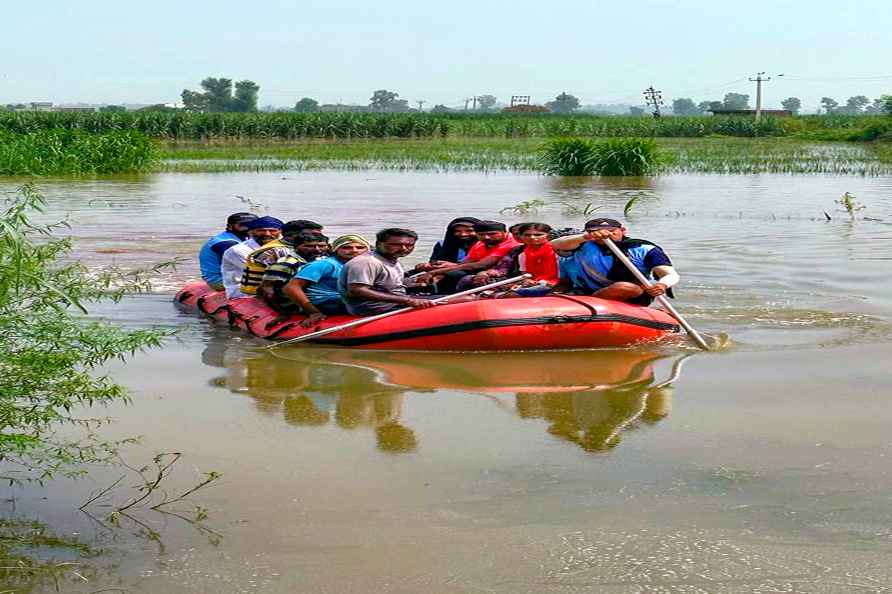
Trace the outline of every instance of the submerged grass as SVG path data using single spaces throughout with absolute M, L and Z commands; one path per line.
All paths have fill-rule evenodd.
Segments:
M 446 138 L 433 140 L 387 140 L 286 143 L 232 143 L 205 145 L 197 143 L 170 143 L 161 146 L 161 171 L 192 172 L 338 170 L 461 171 L 538 171 L 540 166 L 538 150 L 542 140 L 531 138 L 498 139 L 490 138 Z M 661 158 L 655 171 L 659 173 L 711 173 L 744 174 L 771 173 L 860 175 L 871 176 L 892 174 L 892 146 L 877 144 L 814 143 L 786 139 L 702 138 L 698 139 L 655 139 Z

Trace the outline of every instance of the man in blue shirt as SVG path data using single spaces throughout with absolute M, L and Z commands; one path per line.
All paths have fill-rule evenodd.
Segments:
M 586 222 L 585 233 L 560 237 L 552 240 L 552 247 L 558 251 L 572 251 L 571 255 L 562 259 L 560 268 L 561 284 L 570 284 L 574 290 L 606 299 L 618 300 L 641 305 L 649 305 L 655 297 L 671 292 L 671 287 L 678 283 L 680 278 L 666 253 L 657 245 L 645 240 L 627 238 L 626 229 L 618 220 L 604 218 L 597 218 Z M 610 238 L 646 278 L 655 279 L 651 287 L 642 287 L 633 274 L 618 260 L 604 243 L 604 238 Z
M 202 278 L 206 281 L 209 286 L 215 290 L 223 290 L 221 266 L 223 253 L 231 247 L 245 240 L 247 236 L 247 223 L 258 218 L 255 214 L 244 212 L 231 214 L 227 219 L 225 230 L 211 238 L 203 244 L 199 254 L 199 261 Z

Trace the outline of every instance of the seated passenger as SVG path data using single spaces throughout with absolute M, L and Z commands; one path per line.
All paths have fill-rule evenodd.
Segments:
M 283 258 L 294 257 L 297 265 L 302 265 L 308 262 L 301 254 L 305 253 L 311 255 L 312 259 L 325 254 L 328 248 L 327 239 L 316 232 L 308 231 L 307 221 L 298 220 L 285 223 L 282 228 L 282 238 L 268 243 L 255 250 L 246 257 L 240 289 L 244 295 L 256 295 L 267 267 Z M 296 249 L 294 239 L 300 236 L 306 237 L 300 250 Z M 311 224 L 321 229 L 318 224 Z
M 245 240 L 248 233 L 246 224 L 258 218 L 255 214 L 244 212 L 231 214 L 226 221 L 226 227 L 224 231 L 212 237 L 205 242 L 199 252 L 199 261 L 202 278 L 213 290 L 220 291 L 224 289 L 221 266 L 224 252 L 229 248 Z
M 481 286 L 506 278 L 514 277 L 524 273 L 532 274 L 532 278 L 525 282 L 526 288 L 518 289 L 517 294 L 530 296 L 547 293 L 559 280 L 559 258 L 549 242 L 549 234 L 553 229 L 545 223 L 523 223 L 516 231 L 517 236 L 521 238 L 523 244 L 513 249 L 492 268 L 464 278 L 459 283 L 457 289 L 462 290 L 471 286 Z
M 345 305 L 338 290 L 338 281 L 345 264 L 357 256 L 368 252 L 370 246 L 362 236 L 350 234 L 336 238 L 331 245 L 331 255 L 317 259 L 300 268 L 281 289 L 281 296 L 309 317 L 301 323 L 305 327 L 313 326 L 331 315 L 344 315 L 348 313 Z M 267 274 L 273 270 L 271 266 Z
M 241 291 L 241 281 L 243 276 L 245 262 L 248 255 L 263 245 L 276 240 L 281 236 L 282 220 L 269 216 L 264 216 L 249 222 L 246 226 L 248 230 L 248 239 L 227 249 L 223 254 L 221 267 L 222 279 L 227 298 L 231 299 L 246 296 Z
M 473 226 L 478 240 L 468 251 L 461 263 L 439 267 L 421 276 L 417 282 L 421 284 L 429 284 L 436 280 L 437 293 L 446 294 L 455 292 L 457 283 L 466 275 L 489 269 L 498 263 L 509 251 L 521 244 L 507 232 L 507 228 L 503 223 L 492 221 L 481 221 Z
M 641 305 L 649 305 L 656 296 L 671 293 L 670 289 L 681 280 L 665 252 L 657 245 L 645 240 L 628 238 L 626 228 L 615 219 L 597 218 L 586 222 L 584 234 L 565 236 L 552 240 L 551 244 L 555 250 L 576 250 L 561 262 L 562 282 L 566 279 L 575 291 L 607 299 L 613 299 Z M 618 260 L 604 243 L 606 237 L 610 238 L 644 276 L 657 279 L 652 287 L 646 288 L 641 285 L 630 271 Z
M 459 217 L 451 221 L 447 226 L 444 238 L 435 244 L 429 262 L 420 264 L 415 267 L 416 272 L 427 271 L 451 264 L 461 263 L 468 251 L 478 240 L 473 226 L 481 221 L 475 217 Z
M 413 252 L 417 239 L 417 234 L 409 229 L 389 228 L 377 233 L 375 250 L 357 256 L 345 263 L 339 279 L 338 290 L 346 305 L 347 310 L 351 315 L 368 316 L 383 313 L 404 307 L 426 308 L 435 305 L 431 300 L 408 297 L 404 277 L 404 271 L 398 259 L 407 256 Z

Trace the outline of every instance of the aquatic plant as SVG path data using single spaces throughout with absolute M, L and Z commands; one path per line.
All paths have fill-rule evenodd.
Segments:
M 577 138 L 560 138 L 548 142 L 540 150 L 540 168 L 543 174 L 547 175 L 570 176 L 590 176 L 596 173 L 595 151 L 593 141 Z
M 53 175 L 76 174 L 104 174 L 142 171 L 151 167 L 157 159 L 157 150 L 151 139 L 141 132 L 133 130 L 107 132 L 96 134 L 83 131 L 57 128 L 22 133 L 0 132 L 0 175 Z
M 619 138 L 604 141 L 594 145 L 591 161 L 595 174 L 603 176 L 642 176 L 654 172 L 658 166 L 658 150 L 654 139 L 630 138 Z
M 538 199 L 528 201 L 524 201 L 512 206 L 506 207 L 499 210 L 500 214 L 513 214 L 519 216 L 538 213 L 539 209 L 547 205 L 547 202 Z
M 833 201 L 837 204 L 843 207 L 850 217 L 853 221 L 857 212 L 864 210 L 866 206 L 857 201 L 854 195 L 849 192 L 845 192 L 839 200 Z

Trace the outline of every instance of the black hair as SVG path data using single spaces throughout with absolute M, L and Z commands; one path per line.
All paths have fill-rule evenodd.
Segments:
M 417 240 L 419 236 L 414 231 L 402 228 L 387 228 L 380 231 L 376 234 L 376 242 L 381 243 L 392 237 L 408 237 Z
M 530 222 L 521 224 L 517 230 L 517 234 L 521 235 L 528 230 L 532 229 L 546 233 L 551 233 L 552 227 L 546 223 Z
M 248 212 L 239 212 L 231 214 L 227 217 L 226 221 L 227 227 L 238 223 L 241 223 L 258 218 L 256 214 Z
M 313 221 L 305 220 L 290 220 L 285 223 L 282 229 L 282 235 L 289 235 L 306 231 L 312 231 L 319 232 L 323 229 L 322 225 Z
M 476 232 L 491 232 L 495 231 L 506 232 L 507 228 L 504 223 L 488 220 L 483 220 L 473 226 Z
M 297 234 L 290 242 L 296 247 L 305 243 L 316 242 L 324 242 L 328 244 L 329 238 L 320 233 L 316 233 L 304 231 Z

